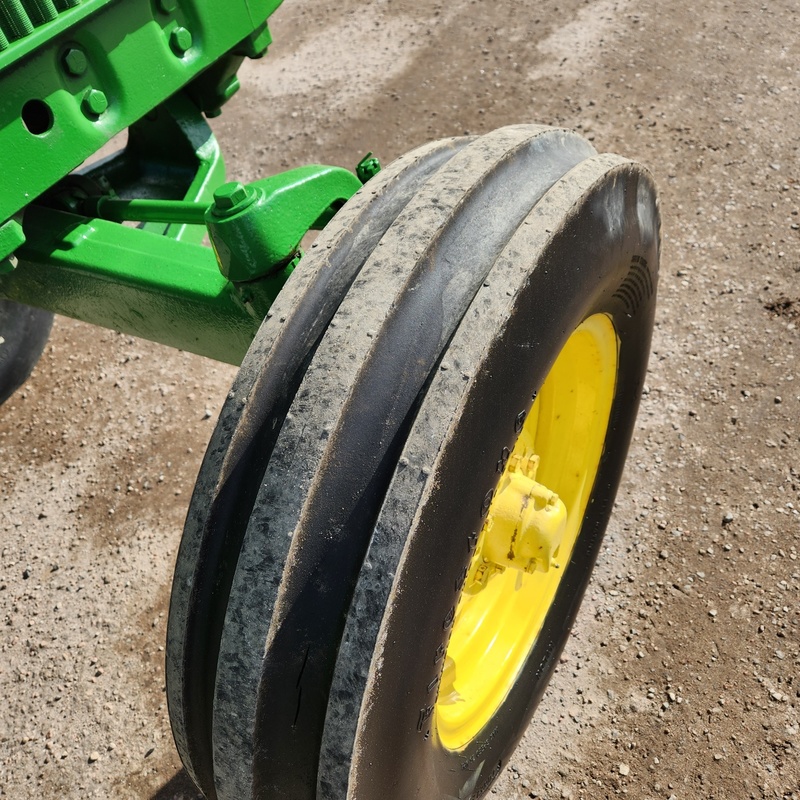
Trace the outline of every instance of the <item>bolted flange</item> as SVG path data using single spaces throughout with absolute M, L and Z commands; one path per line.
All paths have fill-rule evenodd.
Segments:
M 479 552 L 473 561 L 466 585 L 468 591 L 476 591 L 485 585 L 491 575 L 512 568 L 530 573 L 537 571 L 545 572 L 560 566 L 555 560 L 567 523 L 567 509 L 557 495 L 535 480 L 539 461 L 538 456 L 512 456 L 490 507 L 479 541 Z
M 320 229 L 340 205 L 361 187 L 354 174 L 340 168 L 312 165 L 291 170 L 248 185 L 235 182 L 223 184 L 214 193 L 214 203 L 205 213 L 205 222 L 222 274 L 232 281 L 241 283 L 261 279 L 288 267 L 296 257 L 301 239 L 309 229 Z

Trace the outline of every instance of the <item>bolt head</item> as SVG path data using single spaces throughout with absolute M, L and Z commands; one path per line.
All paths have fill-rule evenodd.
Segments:
M 84 112 L 89 116 L 98 117 L 106 111 L 109 104 L 106 95 L 100 90 L 89 88 L 85 93 L 82 104 Z
M 229 182 L 219 187 L 214 193 L 214 205 L 216 210 L 226 212 L 233 210 L 235 207 L 245 202 L 250 198 L 250 194 L 245 186 L 238 182 Z
M 76 47 L 69 47 L 62 57 L 64 67 L 69 74 L 76 77 L 84 74 L 88 67 L 88 60 L 86 54 L 80 49 Z
M 173 30 L 170 36 L 170 45 L 173 51 L 177 55 L 182 56 L 191 48 L 193 40 L 192 36 L 189 30 L 179 26 Z
M 171 13 L 177 8 L 177 4 L 176 0 L 158 0 L 157 5 L 159 10 L 163 13 L 167 14 Z

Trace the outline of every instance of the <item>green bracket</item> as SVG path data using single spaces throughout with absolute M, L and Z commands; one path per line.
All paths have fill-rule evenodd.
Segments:
M 355 175 L 339 167 L 311 166 L 291 170 L 247 186 L 235 183 L 222 185 L 214 193 L 214 203 L 145 197 L 129 199 L 84 193 L 110 178 L 125 178 L 132 160 L 122 155 L 95 170 L 96 182 L 90 178 L 70 179 L 51 195 L 60 208 L 32 205 L 25 211 L 22 229 L 15 221 L 6 235 L 18 261 L 14 270 L 0 277 L 0 297 L 42 308 L 238 365 L 269 307 L 298 261 L 300 240 L 311 229 L 320 229 L 362 184 Z M 207 230 L 215 250 L 199 245 L 199 232 Z M 118 224 L 126 220 L 144 223 L 138 228 Z
M 215 192 L 215 202 L 205 215 L 209 234 L 223 274 L 234 281 L 251 281 L 270 274 L 286 265 L 296 254 L 302 238 L 310 230 L 320 230 L 343 204 L 362 186 L 354 174 L 342 168 L 315 165 L 297 168 L 245 186 L 237 183 L 226 184 Z
M 223 275 L 234 281 L 252 281 L 275 272 L 294 258 L 303 236 L 310 230 L 321 230 L 344 203 L 361 187 L 361 183 L 351 172 L 338 167 L 312 165 L 297 168 L 245 186 L 236 182 L 223 185 L 214 192 L 214 203 L 149 199 L 126 200 L 104 196 L 88 198 L 80 209 L 88 215 L 119 222 L 135 221 L 149 224 L 183 223 L 182 230 L 191 225 L 206 225 Z
M 137 121 L 129 130 L 127 145 L 124 149 L 84 171 L 83 175 L 101 185 L 111 186 L 115 197 L 133 203 L 158 202 L 183 201 L 187 204 L 203 204 L 204 209 L 212 203 L 213 192 L 225 179 L 225 165 L 219 145 L 210 128 L 190 98 L 185 93 L 179 93 Z M 182 240 L 202 243 L 207 233 L 202 214 L 189 218 L 177 212 L 165 219 L 142 219 L 146 230 Z M 140 217 L 100 215 L 89 205 L 79 210 L 84 214 L 122 221 Z M 73 210 L 78 210 L 76 203 L 68 198 L 66 204 Z

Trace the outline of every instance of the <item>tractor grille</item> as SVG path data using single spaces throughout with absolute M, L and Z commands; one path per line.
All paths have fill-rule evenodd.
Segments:
M 7 49 L 12 42 L 29 36 L 38 28 L 57 19 L 60 14 L 81 4 L 82 0 L 0 0 L 0 51 Z

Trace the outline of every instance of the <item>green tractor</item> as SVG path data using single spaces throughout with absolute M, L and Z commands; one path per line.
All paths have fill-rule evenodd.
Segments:
M 0 147 L 4 170 L 0 213 L 0 400 L 25 381 L 45 345 L 53 313 L 63 314 L 241 366 L 205 455 L 188 513 L 173 582 L 166 651 L 167 695 L 175 743 L 188 773 L 206 797 L 222 800 L 427 800 L 480 798 L 500 774 L 528 723 L 558 660 L 596 560 L 622 471 L 646 370 L 655 307 L 660 221 L 654 185 L 643 167 L 615 155 L 598 155 L 588 142 L 566 130 L 527 124 L 433 142 L 382 168 L 370 155 L 351 171 L 331 166 L 304 166 L 245 185 L 225 182 L 222 154 L 207 124 L 238 88 L 237 70 L 244 58 L 262 57 L 271 41 L 266 21 L 280 0 L 0 0 Z M 127 145 L 105 158 L 91 160 L 116 135 L 127 130 Z M 304 253 L 300 244 L 310 229 L 321 231 Z

